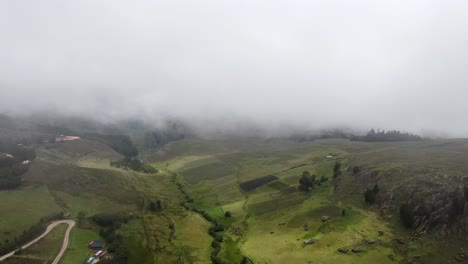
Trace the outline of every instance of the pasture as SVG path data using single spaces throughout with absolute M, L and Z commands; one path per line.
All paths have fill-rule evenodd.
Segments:
M 410 161 L 422 166 L 438 167 L 445 166 L 450 151 L 444 154 L 436 153 L 432 146 L 435 142 L 370 143 L 341 140 L 320 140 L 312 142 L 268 141 L 213 142 L 200 140 L 184 140 L 173 144 L 165 150 L 165 156 L 157 158 L 153 165 L 177 174 L 184 189 L 194 200 L 188 206 L 205 212 L 228 228 L 224 233 L 226 238 L 220 256 L 230 263 L 237 262 L 243 254 L 257 263 L 394 263 L 422 252 L 416 247 L 410 248 L 410 253 L 402 253 L 393 242 L 395 238 L 408 236 L 407 231 L 400 227 L 397 220 L 384 220 L 375 210 L 364 203 L 363 196 L 367 183 L 352 176 L 351 166 L 369 167 L 387 172 L 394 168 L 406 168 Z M 307 170 L 319 180 L 323 175 L 324 181 L 307 193 L 296 190 L 302 173 Z M 402 173 L 382 179 L 382 188 L 392 188 L 405 182 Z M 336 161 L 340 161 L 342 176 L 335 182 L 333 178 L 333 167 Z M 316 239 L 316 244 L 303 246 L 304 239 Z M 350 253 L 339 253 L 338 248 L 347 247 Z M 458 164 L 457 173 L 465 170 L 466 165 Z M 363 248 L 362 252 L 352 253 L 351 248 Z M 427 163 L 420 155 L 429 160 L 434 158 L 435 163 Z M 231 218 L 226 220 L 224 213 L 230 211 Z M 332 152 L 334 158 L 326 158 Z M 431 248 L 438 243 L 433 241 Z M 328 220 L 322 221 L 325 216 Z

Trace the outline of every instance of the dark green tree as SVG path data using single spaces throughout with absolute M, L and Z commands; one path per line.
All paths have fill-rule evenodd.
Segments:
M 376 196 L 379 192 L 380 190 L 380 189 L 377 183 L 376 183 L 373 188 L 373 191 Z
M 299 182 L 299 190 L 308 192 L 314 187 L 315 183 L 316 175 L 310 175 L 310 172 L 306 171 L 304 171 Z
M 399 211 L 400 213 L 400 218 L 402 222 L 405 227 L 410 228 L 413 226 L 414 222 L 414 215 L 410 206 L 406 203 L 405 203 L 403 204 L 402 204 Z
M 465 185 L 464 188 L 464 196 L 465 202 L 468 202 L 468 186 Z
M 369 204 L 374 204 L 376 200 L 376 195 L 374 191 L 370 189 L 367 189 L 364 194 L 365 202 Z
M 333 176 L 334 178 L 338 177 L 341 173 L 341 163 L 338 161 L 336 161 L 333 169 Z
M 353 169 L 353 173 L 356 174 L 360 172 L 360 168 L 358 166 L 354 166 Z

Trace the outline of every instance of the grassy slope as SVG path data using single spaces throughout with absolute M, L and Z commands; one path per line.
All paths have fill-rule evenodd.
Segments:
M 395 222 L 386 222 L 364 205 L 362 195 L 362 186 L 358 186 L 348 174 L 346 165 L 349 163 L 374 167 L 384 171 L 397 167 L 403 169 L 399 177 L 408 177 L 406 167 L 415 165 L 421 168 L 442 169 L 455 175 L 465 173 L 468 167 L 464 161 L 468 156 L 468 141 L 461 141 L 457 143 L 436 141 L 409 143 L 364 143 L 341 140 L 328 140 L 302 143 L 284 142 L 205 142 L 201 140 L 188 140 L 173 144 L 166 151 L 165 156 L 158 158 L 154 165 L 177 173 L 183 182 L 185 189 L 195 201 L 192 206 L 205 211 L 220 222 L 226 222 L 223 216 L 223 211 L 230 210 L 233 215 L 233 224 L 228 232 L 228 242 L 224 244 L 224 258 L 231 262 L 237 262 L 240 254 L 245 254 L 250 257 L 257 263 L 284 263 L 288 262 L 331 263 L 389 263 L 401 258 L 393 242 L 394 237 L 405 237 L 406 231 L 394 226 Z M 334 194 L 331 180 L 315 190 L 309 196 L 300 193 L 284 194 L 279 189 L 289 186 L 296 186 L 302 171 L 307 170 L 319 177 L 323 175 L 331 178 L 334 160 L 330 161 L 325 158 L 328 153 L 334 153 L 343 164 L 345 190 L 343 194 Z M 280 183 L 262 187 L 250 193 L 243 193 L 239 188 L 238 183 L 271 174 L 280 178 Z M 326 225 L 319 220 L 330 206 L 347 210 L 346 217 L 336 216 Z M 337 248 L 345 246 L 349 247 L 362 245 L 366 247 L 366 253 L 344 255 L 337 252 Z M 320 240 L 317 244 L 302 248 L 303 239 L 314 237 Z M 435 241 L 429 238 L 420 246 L 437 249 L 440 245 Z M 413 255 L 431 252 L 432 250 L 422 250 L 417 246 L 408 246 Z M 439 259 L 423 258 L 428 263 L 438 263 Z M 311 227 L 309 232 L 304 231 L 302 226 L 307 223 Z M 367 245 L 365 239 L 375 240 L 375 244 Z M 385 236 L 378 236 L 378 230 L 384 231 Z M 242 253 L 235 253 L 236 249 L 240 249 Z M 442 251 L 441 258 L 445 255 Z
M 59 252 L 61 248 L 66 229 L 69 226 L 65 224 L 61 224 L 56 227 L 45 237 L 37 243 L 26 249 L 21 255 L 26 257 L 37 258 L 43 259 L 49 262 L 49 263 L 53 261 Z
M 449 175 L 462 175 L 468 171 L 468 166 L 464 162 L 468 156 L 468 143 L 464 141 L 402 143 L 363 143 L 334 140 L 300 143 L 281 141 L 262 142 L 258 141 L 234 142 L 191 140 L 173 144 L 155 164 L 159 169 L 177 172 L 186 190 L 196 200 L 192 206 L 205 211 L 231 228 L 226 232 L 227 242 L 223 244 L 222 256 L 231 262 L 238 262 L 243 253 L 259 263 L 282 263 L 292 261 L 318 263 L 331 263 L 390 262 L 389 255 L 398 260 L 398 255 L 391 241 L 394 237 L 405 235 L 405 231 L 391 226 L 363 205 L 361 192 L 346 174 L 344 179 L 350 182 L 342 194 L 334 194 L 331 180 L 308 195 L 297 193 L 286 194 L 281 191 L 289 186 L 296 186 L 302 171 L 308 170 L 317 175 L 331 177 L 333 162 L 324 157 L 329 153 L 337 153 L 339 158 L 345 165 L 349 163 L 370 166 L 383 170 L 406 167 L 412 165 L 434 169 L 444 169 Z M 0 227 L 9 228 L 18 233 L 52 211 L 62 208 L 74 217 L 82 210 L 89 216 L 99 212 L 113 212 L 120 211 L 136 213 L 137 219 L 122 227 L 120 231 L 129 243 L 131 259 L 140 263 L 168 263 L 183 257 L 189 263 L 206 263 L 209 258 L 211 239 L 205 230 L 210 226 L 205 220 L 177 206 L 184 198 L 171 181 L 171 175 L 163 172 L 153 175 L 146 175 L 109 167 L 109 160 L 121 157 L 111 149 L 99 143 L 85 140 L 60 144 L 50 148 L 41 147 L 22 188 L 11 192 L 1 191 L 0 196 L 12 202 L 0 204 L 0 212 L 9 216 L 0 220 Z M 63 263 L 74 263 L 83 261 L 91 253 L 86 248 L 87 241 L 98 238 L 96 230 L 76 228 L 72 233 L 72 245 Z M 238 187 L 239 183 L 270 174 L 277 176 L 280 180 L 244 194 Z M 138 211 L 139 204 L 142 199 L 160 199 L 167 207 L 161 214 Z M 364 238 L 379 240 L 373 245 L 366 245 L 366 253 L 342 255 L 336 252 L 337 247 L 361 245 Z M 431 239 L 422 245 L 408 245 L 412 251 L 429 256 L 442 247 Z M 319 218 L 331 208 L 346 209 L 348 213 L 343 219 L 336 215 L 329 224 L 323 225 Z M 302 239 L 313 237 L 320 239 L 317 244 L 301 248 Z M 32 217 L 25 218 L 25 213 L 11 208 L 29 208 Z M 230 220 L 222 216 L 227 209 L 234 215 Z M 377 230 L 386 231 L 384 236 L 376 238 Z M 311 229 L 307 232 L 302 229 L 306 222 Z M 24 221 L 21 228 L 11 222 Z M 394 177 L 407 177 L 403 172 Z M 440 257 L 447 253 L 440 250 Z M 175 229 L 171 230 L 170 223 L 174 224 Z
M 47 187 L 45 186 L 39 186 L 31 185 L 29 186 L 25 186 L 15 190 L 10 190 L 0 191 L 1 210 L 0 227 L 0 242 L 7 240 L 5 239 L 11 240 L 22 234 L 22 232 L 37 224 L 41 218 L 61 211 L 60 207 L 57 206 Z
M 120 158 L 114 151 L 99 143 L 83 141 L 81 145 L 79 141 L 71 144 L 59 144 L 53 149 L 41 149 L 36 169 L 28 180 L 32 182 L 46 182 L 50 187 L 56 201 L 75 218 L 78 212 L 84 212 L 88 217 L 97 213 L 108 212 L 132 212 L 135 218 L 119 230 L 130 251 L 130 262 L 135 263 L 163 263 L 179 259 L 180 255 L 188 259 L 200 259 L 202 263 L 209 259 L 209 245 L 211 241 L 206 231 L 208 225 L 205 220 L 198 217 L 190 217 L 178 204 L 183 201 L 183 197 L 175 185 L 171 182 L 169 174 L 161 173 L 150 175 L 109 167 L 109 160 Z M 78 246 L 72 248 L 71 256 L 66 256 L 64 263 L 70 262 L 81 261 L 91 254 L 85 246 L 92 236 L 96 237 L 96 231 L 83 229 L 77 229 L 71 238 L 84 236 L 88 239 L 81 239 Z M 157 214 L 138 210 L 143 200 L 146 205 L 150 200 L 161 200 L 167 209 Z M 192 231 L 189 226 L 197 226 L 200 230 L 197 243 L 193 245 L 192 240 L 186 240 L 183 234 L 187 231 Z M 169 223 L 175 223 L 175 229 L 178 235 L 172 235 Z M 60 156 L 62 160 L 55 157 Z

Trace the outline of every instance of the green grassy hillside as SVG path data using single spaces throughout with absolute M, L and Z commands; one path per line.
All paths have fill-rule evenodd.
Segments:
M 353 142 L 345 140 L 321 140 L 310 142 L 297 142 L 282 140 L 183 140 L 167 145 L 157 152 L 146 148 L 141 158 L 152 161 L 158 173 L 146 174 L 110 166 L 110 161 L 122 159 L 122 155 L 103 143 L 82 139 L 74 142 L 51 143 L 32 145 L 37 154 L 19 189 L 0 191 L 0 198 L 5 202 L 0 204 L 0 243 L 12 240 L 50 215 L 61 212 L 78 222 L 71 234 L 71 243 L 62 263 L 80 263 L 93 253 L 87 249 L 87 241 L 102 238 L 104 228 L 92 221 L 93 216 L 105 214 L 126 216 L 128 220 L 119 225 L 115 232 L 128 254 L 128 263 L 173 263 L 183 260 L 187 263 L 209 263 L 214 260 L 229 263 L 240 263 L 249 259 L 256 263 L 449 263 L 455 261 L 466 241 L 456 234 L 463 234 L 463 216 L 455 215 L 449 225 L 433 221 L 428 224 L 417 214 L 414 229 L 404 229 L 399 219 L 398 210 L 401 204 L 409 201 L 421 209 L 432 199 L 439 202 L 440 212 L 450 211 L 452 198 L 460 194 L 466 182 L 468 151 L 468 140 L 458 140 L 378 143 Z M 316 175 L 317 183 L 310 192 L 298 191 L 299 181 L 304 170 Z M 380 189 L 374 204 L 365 204 L 363 193 L 377 183 Z M 338 160 L 341 164 L 340 174 L 334 178 L 334 167 Z M 337 249 L 349 249 L 348 253 L 341 253 Z M 431 217 L 447 217 L 445 213 Z M 310 245 L 303 244 L 310 239 Z
M 246 141 L 234 142 L 187 140 L 172 144 L 153 165 L 176 174 L 178 182 L 193 201 L 187 206 L 206 213 L 217 222 L 226 226 L 220 257 L 229 263 L 236 263 L 245 255 L 256 263 L 390 263 L 401 261 L 411 261 L 419 263 L 440 263 L 448 258 L 454 260 L 465 242 L 445 236 L 436 240 L 430 235 L 418 238 L 410 236 L 411 232 L 403 228 L 398 219 L 397 205 L 410 199 L 408 192 L 400 187 L 410 183 L 431 188 L 435 184 L 451 190 L 461 183 L 458 177 L 466 172 L 467 141 L 434 141 L 379 143 L 352 142 L 345 140 L 325 140 L 301 143 L 284 141 Z M 378 205 L 370 206 L 365 204 L 363 194 L 367 187 L 372 187 L 377 182 L 381 187 L 381 195 L 394 194 L 393 209 L 382 215 Z M 299 179 L 305 170 L 317 175 L 317 179 L 323 176 L 329 179 L 308 193 L 297 191 Z M 248 192 L 240 188 L 241 184 L 266 176 L 273 175 L 279 179 Z M 333 180 L 333 167 L 336 161 L 342 162 L 342 174 Z M 318 240 L 312 245 L 303 246 L 303 241 L 312 238 Z M 376 178 L 365 176 L 377 169 L 380 176 Z M 347 248 L 351 251 L 346 254 L 338 252 L 338 248 Z M 364 252 L 352 253 L 351 249 L 360 247 Z M 352 173 L 354 165 L 361 169 L 361 173 Z M 330 216 L 330 221 L 322 222 L 322 216 Z M 231 218 L 224 217 L 226 211 L 230 212 Z M 423 196 L 427 193 L 422 191 L 415 194 Z M 436 257 L 433 251 L 441 252 Z M 330 153 L 334 158 L 327 158 Z M 387 202 L 382 196 L 382 203 Z M 446 176 L 440 177 L 443 172 Z

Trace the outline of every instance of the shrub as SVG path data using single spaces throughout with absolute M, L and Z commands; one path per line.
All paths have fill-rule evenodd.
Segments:
M 364 194 L 365 202 L 369 204 L 371 204 L 375 203 L 376 197 L 376 195 L 374 191 L 370 189 L 367 189 Z
M 410 207 L 407 203 L 403 203 L 405 204 L 402 204 L 399 211 L 400 213 L 400 218 L 402 222 L 405 227 L 410 228 L 413 226 L 414 222 L 414 215 Z

